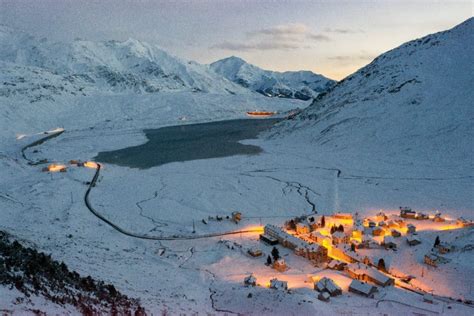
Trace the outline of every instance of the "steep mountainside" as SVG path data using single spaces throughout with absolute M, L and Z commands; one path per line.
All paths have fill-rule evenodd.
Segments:
M 380 56 L 367 66 L 344 79 L 326 93 L 320 94 L 311 105 L 292 121 L 288 121 L 274 131 L 286 138 L 291 138 L 293 142 L 304 142 L 319 152 L 336 153 L 339 157 L 366 158 L 371 161 L 395 161 L 409 165 L 450 166 L 457 169 L 460 174 L 472 173 L 473 137 L 474 64 L 472 59 L 474 55 L 474 21 L 472 18 L 450 30 L 430 35 L 407 43 Z
M 25 94 L 31 91 L 37 97 L 41 90 L 48 90 L 43 94 L 88 94 L 89 90 L 97 89 L 101 91 L 119 92 L 130 91 L 137 93 L 153 93 L 161 91 L 182 91 L 228 93 L 244 93 L 248 91 L 230 82 L 214 72 L 207 66 L 182 60 L 172 56 L 155 46 L 132 39 L 122 42 L 115 41 L 97 42 L 78 40 L 71 43 L 53 43 L 45 39 L 40 39 L 4 26 L 0 26 L 0 70 L 5 77 L 0 78 L 6 83 L 0 89 L 0 95 Z M 37 78 L 41 85 L 29 79 L 29 85 L 24 84 L 26 78 Z
M 316 96 L 321 92 L 334 85 L 334 81 L 309 71 L 299 71 L 277 72 L 265 70 L 259 68 L 246 62 L 240 58 L 232 56 L 215 62 L 210 65 L 212 69 L 226 78 L 242 86 L 267 96 L 277 97 L 292 98 L 307 100 Z

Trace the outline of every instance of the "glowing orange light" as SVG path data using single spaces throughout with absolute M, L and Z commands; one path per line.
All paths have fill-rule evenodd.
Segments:
M 98 164 L 94 162 L 90 161 L 88 161 L 84 163 L 84 167 L 95 169 L 99 168 L 98 167 Z
M 52 172 L 59 172 L 64 171 L 66 170 L 66 166 L 61 164 L 51 164 L 47 167 L 47 171 Z

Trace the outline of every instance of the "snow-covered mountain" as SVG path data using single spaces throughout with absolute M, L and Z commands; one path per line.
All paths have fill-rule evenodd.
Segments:
M 92 90 L 108 91 L 114 93 L 128 91 L 139 93 L 153 93 L 161 91 L 183 91 L 225 93 L 247 93 L 247 90 L 225 79 L 211 70 L 207 66 L 173 57 L 156 46 L 132 39 L 123 42 L 113 41 L 97 42 L 76 40 L 71 43 L 56 43 L 43 39 L 38 39 L 32 36 L 0 25 L 0 68 L 2 75 L 2 81 L 6 82 L 0 90 L 2 96 L 32 93 L 32 100 L 59 94 L 87 94 Z
M 398 164 L 436 166 L 448 166 L 459 169 L 459 173 L 472 172 L 472 163 L 474 131 L 474 110 L 473 106 L 474 94 L 474 35 L 474 19 L 472 18 L 450 30 L 430 35 L 404 44 L 378 57 L 370 64 L 344 79 L 326 93 L 322 93 L 293 121 L 289 121 L 277 130 L 279 134 L 307 144 L 319 152 L 336 153 L 340 157 L 351 157 L 361 164 L 366 160 L 392 161 Z
M 334 85 L 335 81 L 329 79 L 321 75 L 316 74 L 310 71 L 296 71 L 278 72 L 265 70 L 250 64 L 238 57 L 233 56 L 212 63 L 210 67 L 215 71 L 231 81 L 264 95 L 274 97 L 294 98 L 304 100 L 308 100 L 317 96 L 320 92 L 324 91 Z

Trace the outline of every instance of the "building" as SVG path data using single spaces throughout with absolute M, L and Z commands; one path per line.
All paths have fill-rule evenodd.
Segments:
M 261 234 L 259 239 L 266 243 L 270 245 L 274 245 L 278 244 L 278 240 L 275 238 L 266 234 Z
M 241 220 L 242 216 L 241 212 L 232 212 L 232 221 L 236 223 L 237 225 Z
M 365 226 L 367 227 L 374 228 L 376 226 L 376 222 L 368 219 L 365 222 Z
M 41 170 L 44 172 L 65 172 L 67 171 L 67 167 L 65 165 L 59 164 L 51 164 Z
M 327 261 L 328 257 L 328 252 L 326 248 L 318 244 L 310 244 L 304 247 L 299 247 L 295 248 L 295 254 L 306 258 L 311 261 L 315 263 L 319 263 Z
M 444 242 L 440 242 L 439 244 L 435 246 L 439 253 L 441 254 L 445 254 L 451 252 L 453 249 L 454 248 L 450 245 Z
M 416 226 L 412 224 L 408 223 L 406 227 L 407 227 L 407 234 L 414 234 L 416 231 Z
M 323 277 L 318 281 L 314 283 L 314 289 L 318 291 L 319 292 L 326 292 L 330 294 L 330 296 L 335 296 L 340 295 L 342 294 L 342 290 L 332 279 L 325 277 Z
M 396 229 L 392 229 L 391 232 L 391 236 L 396 238 L 401 237 L 401 233 L 397 230 Z
M 376 220 L 379 221 L 386 221 L 388 218 L 386 214 L 384 212 L 380 211 L 380 212 L 376 214 Z
M 302 256 L 312 261 L 317 262 L 321 262 L 327 260 L 327 249 L 323 247 L 317 243 L 311 243 L 304 240 L 296 237 L 288 233 L 282 229 L 276 226 L 272 225 L 266 225 L 264 228 L 264 234 L 274 238 L 283 246 L 295 251 L 295 254 Z
M 256 286 L 256 282 L 257 282 L 256 278 L 251 274 L 244 279 L 244 284 L 248 286 Z
M 288 290 L 288 288 L 287 281 L 282 281 L 275 278 L 270 280 L 270 288 L 278 290 Z
M 353 263 L 346 266 L 345 270 L 351 278 L 358 280 L 367 282 L 371 282 L 377 285 L 384 286 L 382 287 L 394 285 L 394 279 L 389 277 L 376 269 L 361 263 Z
M 429 216 L 427 214 L 423 213 L 419 212 L 421 213 L 416 213 L 415 219 L 420 220 L 425 220 L 429 219 Z
M 470 221 L 465 219 L 466 218 L 460 217 L 456 220 L 456 225 L 457 225 L 461 227 L 466 227 L 473 226 L 474 224 L 474 223 L 471 219 Z
M 448 260 L 434 253 L 428 253 L 430 254 L 425 254 L 424 259 L 424 263 L 431 266 L 436 267 L 440 264 L 448 262 Z
M 416 212 L 414 211 L 409 207 L 400 207 L 400 217 L 405 218 L 409 218 L 414 219 L 416 216 Z
M 349 287 L 349 291 L 363 296 L 373 298 L 376 292 L 377 292 L 377 288 L 376 287 L 371 285 L 364 282 L 361 282 L 357 280 L 353 280 L 350 285 Z
M 309 235 L 309 239 L 320 244 L 324 244 L 323 245 L 326 243 L 331 244 L 331 238 L 327 236 L 323 235 L 319 232 L 318 231 L 314 231 Z
M 330 294 L 327 292 L 320 292 L 318 295 L 318 299 L 322 301 L 327 302 L 330 300 Z
M 351 234 L 353 239 L 362 240 L 363 232 L 364 232 L 364 228 L 361 226 L 355 226 Z
M 332 257 L 335 257 L 340 260 L 352 263 L 357 262 L 363 262 L 364 258 L 364 257 L 360 256 L 357 252 L 351 250 L 350 246 L 349 246 L 345 244 L 341 244 L 334 246 L 331 251 L 332 253 Z
M 296 230 L 297 234 L 309 234 L 310 230 L 310 228 L 308 224 L 304 223 L 296 223 Z
M 339 231 L 337 231 L 332 234 L 332 243 L 335 245 L 349 243 L 350 239 L 350 237 L 343 232 Z
M 407 238 L 407 243 L 411 246 L 415 246 L 421 243 L 421 241 L 417 236 L 413 235 L 409 235 L 405 238 Z
M 445 222 L 445 217 L 444 219 L 441 215 L 441 213 L 436 213 L 433 219 L 434 222 Z
M 385 234 L 385 230 L 381 227 L 377 226 L 378 227 L 373 228 L 372 233 L 373 236 L 383 236 Z
M 351 213 L 343 213 L 337 212 L 339 213 L 336 213 L 332 216 L 336 219 L 351 221 L 353 220 L 353 217 Z
M 381 245 L 385 247 L 387 249 L 395 249 L 397 248 L 397 244 L 395 242 L 393 237 L 391 236 L 384 236 L 383 240 Z
M 344 262 L 334 259 L 330 261 L 327 266 L 328 269 L 336 270 L 340 271 L 344 270 L 344 269 L 347 264 Z
M 278 258 L 280 259 L 274 261 L 273 264 L 273 268 L 278 271 L 281 272 L 283 272 L 287 270 L 288 269 L 285 260 L 281 258 Z
M 258 257 L 262 255 L 262 251 L 258 248 L 257 247 L 253 247 L 249 249 L 248 248 L 248 253 L 253 257 Z

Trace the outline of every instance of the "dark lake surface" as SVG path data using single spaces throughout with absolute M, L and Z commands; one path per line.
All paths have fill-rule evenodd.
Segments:
M 252 155 L 260 153 L 262 150 L 259 146 L 239 144 L 238 140 L 253 139 L 261 132 L 268 129 L 282 119 L 238 119 L 197 124 L 183 125 L 144 130 L 148 141 L 144 144 L 113 151 L 101 152 L 95 157 L 95 161 L 134 168 L 145 169 L 173 162 L 178 162 L 194 160 L 224 157 L 238 155 Z

